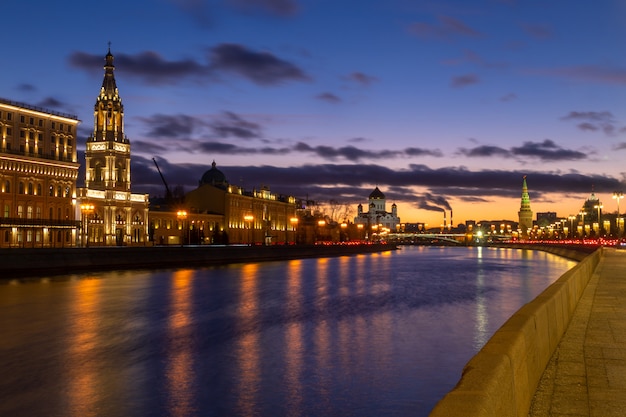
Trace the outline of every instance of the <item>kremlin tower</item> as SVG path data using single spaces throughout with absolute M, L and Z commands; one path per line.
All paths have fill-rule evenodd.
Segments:
M 530 207 L 530 199 L 527 186 L 526 180 L 526 176 L 524 176 L 523 179 L 521 201 L 520 209 L 518 213 L 519 219 L 519 229 L 521 230 L 521 234 L 520 238 L 524 239 L 528 239 L 528 231 L 532 229 L 533 225 L 533 221 L 532 219 L 533 213 Z

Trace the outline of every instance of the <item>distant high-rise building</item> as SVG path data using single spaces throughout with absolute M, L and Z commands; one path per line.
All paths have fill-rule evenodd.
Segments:
M 519 228 L 521 231 L 521 237 L 525 239 L 528 238 L 528 230 L 532 229 L 533 225 L 533 213 L 530 207 L 530 198 L 528 193 L 528 189 L 526 179 L 524 175 L 522 188 L 521 203 L 520 209 L 518 213 L 519 219 Z
M 94 109 L 94 133 L 86 140 L 85 159 L 85 188 L 78 190 L 77 214 L 82 217 L 82 245 L 144 245 L 148 237 L 148 194 L 131 194 L 131 154 L 130 143 L 124 132 L 124 110 L 114 76 L 113 56 L 109 50 L 105 57 L 104 78 Z

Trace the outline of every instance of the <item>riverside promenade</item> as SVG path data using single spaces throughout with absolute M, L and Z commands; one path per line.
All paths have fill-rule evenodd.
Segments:
M 602 247 L 583 259 L 536 298 L 516 312 L 492 337 L 464 368 L 459 382 L 432 410 L 430 417 L 523 417 L 532 416 L 571 417 L 590 416 L 597 417 L 626 416 L 626 250 Z M 556 253 L 562 248 L 534 248 Z
M 548 365 L 538 385 L 530 410 L 529 416 L 588 416 L 597 417 L 626 416 L 626 250 L 605 249 L 601 259 L 579 301 L 571 321 Z

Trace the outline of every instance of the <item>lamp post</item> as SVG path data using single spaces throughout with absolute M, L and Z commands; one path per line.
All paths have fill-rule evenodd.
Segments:
M 341 231 L 341 235 L 343 235 L 344 236 L 340 236 L 340 241 L 344 241 L 348 239 L 346 239 L 346 234 L 347 224 L 345 221 L 340 224 Z
M 89 214 L 93 213 L 94 209 L 94 204 L 81 204 L 80 208 L 83 219 L 84 230 L 83 235 L 83 247 L 89 247 L 89 236 L 88 232 L 89 218 Z
M 617 216 L 616 221 L 617 233 L 617 237 L 619 238 L 621 234 L 620 221 L 620 212 L 619 205 L 620 199 L 624 198 L 623 192 L 619 191 L 614 191 L 613 194 L 612 198 L 617 200 Z
M 601 214 L 601 210 L 603 207 L 602 203 L 597 205 L 594 205 L 594 208 L 596 208 L 598 213 L 598 237 L 600 237 L 600 235 L 602 227 Z
M 297 230 L 298 218 L 296 217 L 292 217 L 290 220 L 294 236 L 293 244 L 295 245 L 297 241 Z
M 584 237 L 585 233 L 585 226 L 584 217 L 587 213 L 585 211 L 581 211 L 580 210 L 579 215 L 581 215 L 582 227 L 581 233 L 581 237 Z
M 571 224 L 570 225 L 570 238 L 573 238 L 574 234 L 574 232 L 573 223 L 577 216 L 571 215 L 567 217 L 569 219 Z
M 252 243 L 252 223 L 254 219 L 255 218 L 251 215 L 245 215 L 243 219 L 247 222 L 249 231 L 248 234 L 248 243 L 251 247 Z
M 362 244 L 363 237 L 362 234 L 362 229 L 363 231 L 364 225 L 361 223 L 359 223 L 358 225 L 357 223 L 358 237 Z
M 187 217 L 187 212 L 184 210 L 180 210 L 178 211 L 177 212 L 177 217 L 179 221 L 180 223 L 181 221 L 181 248 L 184 244 L 185 240 L 185 220 Z

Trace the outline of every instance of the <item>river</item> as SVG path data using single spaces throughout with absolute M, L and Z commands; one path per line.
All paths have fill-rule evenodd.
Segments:
M 0 281 L 0 416 L 29 416 L 97 417 L 120 416 L 427 416 L 437 401 L 457 383 L 463 366 L 510 316 L 576 263 L 544 252 L 499 248 L 403 247 L 398 251 L 343 257 L 232 265 L 199 269 L 144 271 L 113 271 L 24 280 Z

